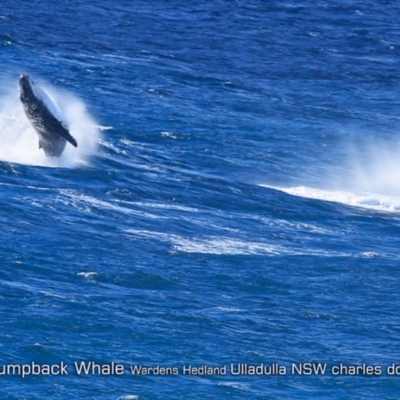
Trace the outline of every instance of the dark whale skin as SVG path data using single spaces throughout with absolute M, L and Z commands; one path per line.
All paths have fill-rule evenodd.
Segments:
M 39 137 L 39 149 L 42 148 L 47 156 L 54 157 L 60 156 L 63 152 L 66 146 L 67 141 L 77 148 L 77 142 L 63 125 L 50 111 L 39 97 L 35 93 L 32 86 L 35 83 L 26 75 L 21 75 L 19 80 L 20 92 L 20 99 L 23 105 L 25 114 Z

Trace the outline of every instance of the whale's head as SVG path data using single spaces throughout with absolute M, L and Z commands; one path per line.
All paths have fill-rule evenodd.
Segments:
M 19 79 L 20 95 L 20 97 L 21 101 L 25 101 L 33 97 L 34 97 L 33 88 L 34 83 L 33 82 L 28 75 L 21 75 Z

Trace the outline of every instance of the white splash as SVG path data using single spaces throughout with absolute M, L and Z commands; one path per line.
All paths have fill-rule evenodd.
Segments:
M 97 124 L 88 112 L 84 103 L 74 95 L 62 89 L 56 88 L 46 83 L 37 84 L 35 89 L 45 101 L 57 118 L 61 120 L 78 143 L 77 149 L 68 143 L 61 157 L 47 157 L 42 149 L 39 149 L 38 137 L 25 115 L 19 96 L 18 80 L 16 80 L 8 94 L 0 97 L 0 160 L 16 163 L 52 167 L 74 167 L 87 163 L 90 156 L 96 153 L 100 134 Z
M 259 185 L 288 193 L 295 196 L 345 204 L 351 206 L 387 212 L 400 212 L 400 157 L 400 142 L 375 138 L 361 143 L 343 143 L 344 153 L 340 159 L 342 164 L 333 165 L 329 172 L 320 176 L 320 183 L 308 186 L 304 185 L 288 186 L 284 185 L 280 186 L 271 185 L 263 183 Z
M 352 187 L 362 190 L 374 193 L 381 193 L 390 196 L 400 196 L 400 182 L 398 178 L 400 174 L 400 163 L 399 159 L 400 149 L 400 143 L 375 140 L 355 151 L 353 156 L 349 163 L 350 177 L 347 177 L 347 181 L 350 180 Z

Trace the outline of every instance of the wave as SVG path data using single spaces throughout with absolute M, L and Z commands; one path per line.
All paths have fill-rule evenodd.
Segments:
M 259 184 L 259 186 L 281 191 L 291 195 L 307 198 L 315 199 L 345 204 L 346 205 L 381 211 L 392 212 L 400 212 L 400 196 L 359 192 L 327 190 L 303 186 L 289 187 L 281 187 Z

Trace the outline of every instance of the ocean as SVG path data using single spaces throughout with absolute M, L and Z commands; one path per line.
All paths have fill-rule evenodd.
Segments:
M 395 1 L 223 0 L 186 2 L 179 0 L 68 0 L 3 2 L 0 12 L 0 199 L 0 355 L 0 399 L 96 399 L 100 400 L 207 399 L 398 399 L 400 395 L 399 300 L 396 296 L 400 269 L 400 117 L 400 4 Z M 55 104 L 63 121 L 79 144 L 76 149 L 69 144 L 59 158 L 47 157 L 38 144 L 38 137 L 23 111 L 18 84 L 19 75 L 28 74 Z

